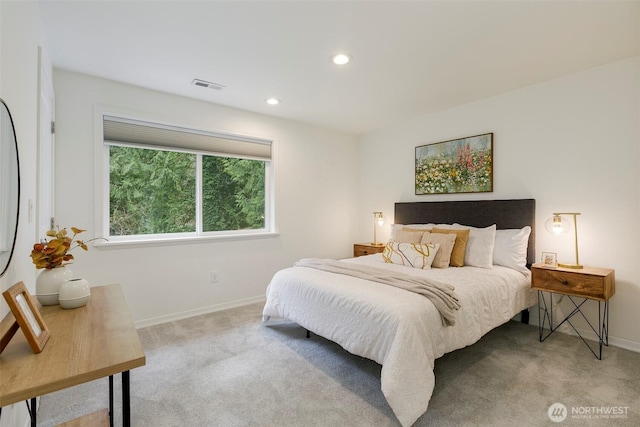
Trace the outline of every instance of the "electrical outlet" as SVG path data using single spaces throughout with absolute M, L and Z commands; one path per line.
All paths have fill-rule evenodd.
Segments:
M 212 284 L 218 283 L 219 281 L 219 275 L 217 271 L 212 271 L 211 274 L 211 278 L 210 280 Z

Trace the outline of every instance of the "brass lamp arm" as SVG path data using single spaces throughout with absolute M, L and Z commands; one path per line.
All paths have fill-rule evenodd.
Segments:
M 577 222 L 577 217 L 581 213 L 571 212 L 554 212 L 553 214 L 554 216 L 569 215 L 573 216 L 574 231 L 575 247 L 576 260 L 574 265 L 570 264 L 557 264 L 560 266 L 570 268 L 574 268 L 579 269 L 584 267 L 579 263 L 578 241 Z

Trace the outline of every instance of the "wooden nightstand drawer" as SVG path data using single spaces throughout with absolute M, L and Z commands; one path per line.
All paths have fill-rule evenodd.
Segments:
M 366 255 L 370 255 L 383 252 L 385 245 L 383 244 L 376 245 L 364 243 L 359 244 L 354 244 L 354 257 L 357 257 Z
M 555 269 L 542 267 L 535 264 L 532 268 L 532 288 L 538 290 L 560 293 L 605 301 L 615 294 L 615 283 L 614 270 L 602 268 L 585 268 L 577 270 L 559 268 Z

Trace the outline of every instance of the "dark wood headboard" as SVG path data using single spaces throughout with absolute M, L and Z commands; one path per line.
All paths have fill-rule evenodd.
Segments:
M 475 227 L 485 227 L 496 224 L 497 229 L 510 229 L 521 228 L 528 225 L 532 228 L 529 240 L 527 259 L 527 264 L 534 264 L 536 255 L 535 248 L 535 199 L 515 199 L 511 200 L 490 200 L 456 201 L 416 202 L 399 202 L 395 204 L 394 220 L 395 224 L 458 223 Z

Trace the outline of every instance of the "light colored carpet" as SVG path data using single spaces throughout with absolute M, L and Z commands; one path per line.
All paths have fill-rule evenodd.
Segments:
M 131 371 L 132 425 L 137 427 L 186 426 L 296 426 L 399 426 L 380 389 L 380 366 L 374 362 L 350 354 L 335 344 L 315 335 L 306 340 L 304 330 L 295 324 L 287 322 L 261 324 L 261 303 L 139 330 L 147 358 L 146 366 Z M 416 422 L 415 426 L 542 426 L 553 425 L 582 426 L 640 425 L 640 354 L 613 347 L 605 348 L 602 362 L 598 361 L 577 337 L 555 334 L 543 343 L 538 342 L 538 327 L 509 322 L 488 334 L 474 345 L 446 355 L 435 362 L 436 387 L 427 412 Z M 108 406 L 108 381 L 104 379 L 43 396 L 38 414 L 38 425 L 46 427 Z M 564 403 L 570 415 L 561 423 L 552 422 L 546 412 L 553 403 Z M 610 411 L 614 407 L 625 412 L 624 417 L 585 416 L 585 411 Z M 120 381 L 116 378 L 116 426 L 121 426 Z M 581 411 L 580 418 L 571 413 Z

